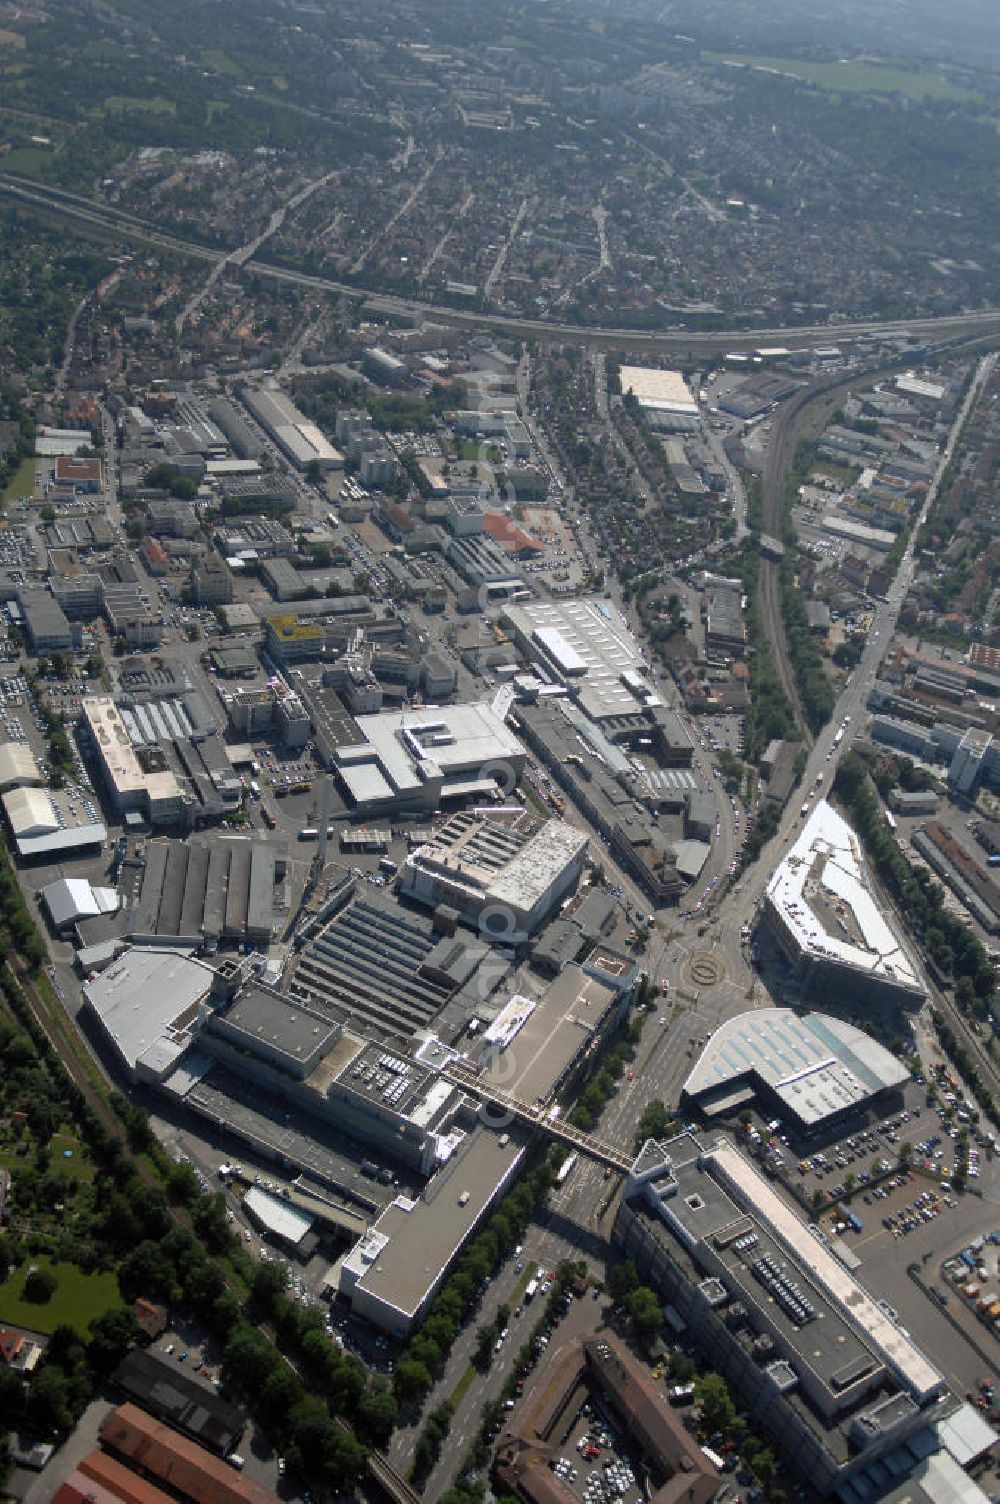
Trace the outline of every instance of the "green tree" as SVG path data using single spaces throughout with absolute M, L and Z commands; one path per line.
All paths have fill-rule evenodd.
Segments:
M 55 1275 L 49 1270 L 41 1268 L 32 1268 L 28 1273 L 25 1279 L 22 1293 L 24 1299 L 34 1304 L 47 1304 L 55 1293 L 58 1286 L 58 1281 Z
M 362 1434 L 376 1446 L 383 1447 L 387 1444 L 397 1423 L 398 1411 L 397 1403 L 391 1392 L 384 1386 L 379 1385 L 368 1391 L 361 1400 L 357 1413 L 357 1424 Z
M 696 1380 L 696 1393 L 705 1425 L 709 1431 L 728 1431 L 736 1418 L 736 1410 L 724 1379 L 714 1372 L 708 1372 Z
M 89 1326 L 90 1338 L 87 1347 L 87 1361 L 98 1374 L 109 1374 L 138 1340 L 139 1332 L 134 1313 L 131 1307 L 123 1305 L 111 1309 L 93 1320 Z
M 400 1401 L 413 1401 L 421 1398 L 430 1390 L 432 1383 L 431 1374 L 425 1364 L 411 1357 L 403 1357 L 396 1363 L 393 1378 L 393 1388 Z
M 433 1310 L 423 1325 L 422 1334 L 436 1345 L 443 1352 L 447 1352 L 455 1340 L 456 1332 L 456 1323 L 443 1313 Z
M 637 1149 L 649 1138 L 661 1140 L 669 1136 L 673 1123 L 672 1116 L 661 1099 L 655 1097 L 645 1107 L 640 1117 L 636 1134 L 636 1145 Z
M 278 1297 L 284 1295 L 285 1285 L 284 1273 L 280 1266 L 271 1262 L 258 1264 L 254 1270 L 250 1282 L 250 1293 L 253 1304 L 261 1311 L 269 1314 L 273 1312 Z
M 260 1413 L 266 1415 L 281 1431 L 286 1428 L 290 1412 L 302 1397 L 301 1385 L 294 1372 L 282 1363 L 274 1369 L 265 1380 L 259 1393 Z
M 26 1407 L 27 1419 L 45 1434 L 51 1430 L 67 1431 L 73 1423 L 72 1396 L 69 1378 L 61 1368 L 52 1362 L 47 1362 L 37 1370 L 30 1381 Z
M 977 994 L 975 985 L 972 978 L 966 974 L 958 978 L 955 990 L 955 1001 L 961 1011 L 967 1012 L 973 1009 L 977 1001 Z
M 125 1256 L 118 1270 L 118 1282 L 123 1298 L 132 1302 L 142 1296 L 153 1299 L 170 1300 L 175 1288 L 176 1276 L 174 1265 L 160 1243 L 148 1240 L 141 1243 Z
M 240 1393 L 254 1398 L 275 1369 L 281 1366 L 281 1360 L 274 1347 L 247 1322 L 241 1320 L 230 1336 L 223 1353 L 223 1373 L 227 1382 Z
M 174 1164 L 168 1174 L 166 1183 L 168 1198 L 175 1204 L 189 1206 L 199 1197 L 199 1186 L 196 1173 L 191 1164 Z
M 662 1326 L 663 1318 L 661 1305 L 654 1291 L 648 1287 L 640 1286 L 629 1295 L 626 1303 L 631 1321 L 637 1334 L 647 1337 L 654 1335 Z
M 23 1248 L 11 1232 L 0 1233 L 0 1283 L 6 1278 L 11 1269 L 19 1265 L 23 1257 Z
M 496 1327 L 490 1323 L 478 1327 L 476 1335 L 476 1344 L 473 1354 L 472 1361 L 476 1367 L 484 1370 L 489 1367 L 497 1335 Z
M 615 1304 L 624 1304 L 632 1293 L 639 1287 L 638 1275 L 633 1261 L 627 1260 L 612 1267 L 608 1273 L 606 1284 L 608 1295 Z

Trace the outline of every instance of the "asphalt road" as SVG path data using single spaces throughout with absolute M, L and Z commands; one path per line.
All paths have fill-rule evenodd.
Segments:
M 658 1011 L 647 1016 L 632 1068 L 633 1080 L 623 1077 L 593 1131 L 600 1139 L 631 1147 L 642 1111 L 653 1098 L 676 1103 L 695 1054 L 691 1041 L 748 1006 L 745 990 L 725 981 L 687 1002 L 664 1001 Z M 517 1259 L 512 1257 L 492 1282 L 475 1319 L 459 1333 L 443 1373 L 423 1408 L 424 1417 L 452 1393 L 471 1365 L 479 1325 L 492 1321 L 501 1302 L 511 1306 L 510 1335 L 485 1374 L 477 1372 L 461 1399 L 452 1418 L 447 1447 L 423 1489 L 423 1497 L 432 1502 L 450 1485 L 477 1431 L 484 1402 L 499 1395 L 514 1358 L 543 1309 L 539 1298 L 515 1319 L 513 1292 L 524 1277 L 515 1272 Z M 552 1192 L 543 1211 L 525 1235 L 521 1259 L 550 1270 L 563 1258 L 586 1260 L 592 1272 L 603 1278 L 610 1231 L 622 1182 L 619 1176 L 606 1177 L 601 1166 L 580 1157 L 565 1184 Z M 663 971 L 682 985 L 693 948 L 680 938 L 664 944 Z M 594 1330 L 602 1320 L 603 1304 L 588 1297 L 575 1303 L 559 1337 L 564 1340 L 575 1323 Z M 390 1457 L 398 1470 L 407 1471 L 420 1429 L 419 1424 L 397 1430 Z
M 773 422 L 765 454 L 762 482 L 763 532 L 781 540 L 783 529 L 782 491 L 800 438 L 820 432 L 844 396 L 859 384 L 876 380 L 886 372 L 876 371 L 856 371 L 843 380 L 832 382 L 824 376 L 794 396 L 780 408 Z M 772 647 L 772 655 L 781 684 L 794 710 L 797 722 L 807 742 L 812 740 L 799 697 L 797 684 L 788 649 L 780 599 L 780 566 L 773 559 L 762 557 L 760 564 L 761 607 L 765 637 Z
M 859 664 L 849 678 L 830 719 L 811 747 L 801 785 L 804 794 L 815 789 L 817 775 L 822 774 L 822 794 L 827 794 L 841 754 L 848 749 L 897 622 L 899 611 L 911 584 L 915 570 L 914 541 L 935 500 L 939 486 L 971 407 L 997 356 L 991 353 L 980 360 L 976 376 L 954 421 L 922 509 L 913 526 L 911 539 L 887 598 L 877 604 L 870 635 Z M 738 927 L 751 918 L 773 869 L 775 855 L 789 839 L 800 818 L 800 800 L 794 797 L 786 808 L 774 838 L 754 867 L 737 883 L 722 912 L 727 928 Z M 834 736 L 847 717 L 851 717 L 846 735 L 838 748 L 834 748 Z

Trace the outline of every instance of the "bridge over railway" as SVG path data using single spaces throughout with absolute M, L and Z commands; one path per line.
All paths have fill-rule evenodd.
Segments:
M 636 1158 L 633 1153 L 602 1141 L 560 1118 L 554 1118 L 548 1103 L 529 1106 L 482 1076 L 470 1065 L 455 1059 L 444 1068 L 443 1074 L 463 1091 L 479 1098 L 489 1120 L 499 1123 L 514 1120 L 581 1154 L 620 1174 L 628 1175 Z

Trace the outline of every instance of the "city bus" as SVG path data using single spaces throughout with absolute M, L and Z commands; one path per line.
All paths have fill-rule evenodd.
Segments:
M 556 1175 L 556 1183 L 560 1185 L 564 1184 L 575 1166 L 578 1156 L 576 1152 L 571 1152 L 565 1159 Z

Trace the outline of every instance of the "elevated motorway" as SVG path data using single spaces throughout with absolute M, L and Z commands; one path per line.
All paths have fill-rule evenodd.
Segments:
M 368 300 L 386 313 L 425 317 L 465 327 L 489 328 L 504 333 L 555 338 L 598 347 L 627 347 L 651 352 L 715 356 L 729 349 L 779 340 L 789 346 L 809 344 L 818 339 L 847 339 L 860 335 L 904 333 L 932 337 L 977 330 L 1000 332 L 1000 309 L 985 309 L 932 317 L 895 320 L 855 320 L 822 324 L 700 331 L 686 330 L 664 331 L 611 326 L 587 326 L 473 311 L 385 293 L 360 282 L 346 282 L 283 266 L 252 256 L 244 266 L 275 280 Z M 235 247 L 214 247 L 181 237 L 127 211 L 10 173 L 0 173 L 0 193 L 47 213 L 78 220 L 104 231 L 131 237 L 198 260 L 214 263 L 232 258 Z
M 480 1099 L 487 1120 L 498 1126 L 504 1122 L 515 1121 L 595 1161 L 617 1173 L 628 1174 L 636 1156 L 615 1146 L 603 1142 L 561 1119 L 550 1117 L 551 1108 L 548 1104 L 529 1106 L 482 1077 L 473 1068 L 457 1060 L 445 1067 L 443 1074 L 463 1091 Z

